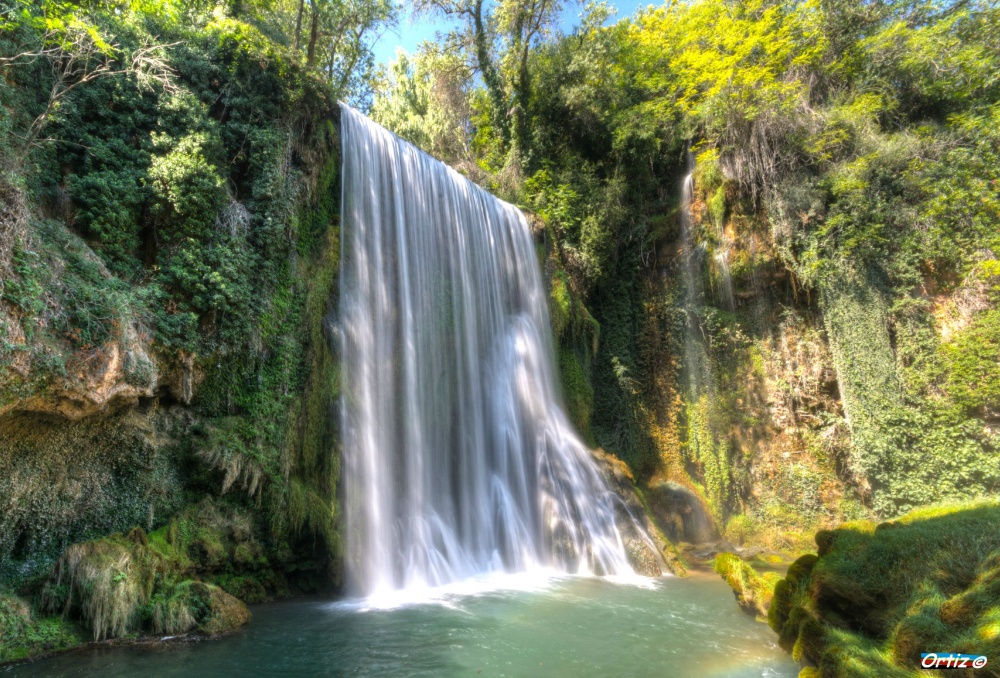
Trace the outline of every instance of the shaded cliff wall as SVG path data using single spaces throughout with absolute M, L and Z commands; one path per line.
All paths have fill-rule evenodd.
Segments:
M 178 570 L 186 577 L 217 582 L 241 598 L 256 601 L 297 590 L 336 586 L 339 580 L 337 409 L 339 383 L 334 335 L 339 257 L 339 124 L 328 90 L 276 44 L 251 40 L 255 29 L 236 20 L 217 21 L 170 55 L 178 79 L 170 90 L 145 91 L 130 75 L 88 84 L 48 124 L 53 143 L 41 144 L 23 158 L 3 147 L 4 239 L 0 319 L 0 589 L 34 592 L 69 545 L 139 528 L 148 533 L 171 528 L 175 547 L 186 554 Z M 4 123 L 17 130 L 35 111 L 35 86 L 47 80 L 42 66 L 11 71 L 3 96 L 25 107 L 4 109 Z

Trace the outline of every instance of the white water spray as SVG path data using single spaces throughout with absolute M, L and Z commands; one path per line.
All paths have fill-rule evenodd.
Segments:
M 553 346 L 540 268 L 524 215 L 450 169 L 346 106 L 342 106 L 343 185 L 341 310 L 343 378 L 344 497 L 349 581 L 355 593 L 370 595 L 441 585 L 490 572 L 544 570 L 606 574 L 632 574 L 615 520 L 615 498 L 587 448 L 579 441 L 559 404 L 553 367 Z

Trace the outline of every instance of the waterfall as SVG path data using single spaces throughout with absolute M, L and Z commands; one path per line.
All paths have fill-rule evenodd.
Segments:
M 694 196 L 694 161 L 689 151 L 688 156 L 689 171 L 682 181 L 680 218 L 681 234 L 681 256 L 682 260 L 681 275 L 684 292 L 684 305 L 686 324 L 684 335 L 684 363 L 688 378 L 689 396 L 696 401 L 710 380 L 710 374 L 704 374 L 710 369 L 698 336 L 701 332 L 700 319 L 703 303 L 704 291 L 700 272 L 701 248 L 695 243 L 692 204 Z
M 553 345 L 540 266 L 523 214 L 350 108 L 342 105 L 343 194 L 341 287 L 343 469 L 347 575 L 354 592 L 366 595 L 413 587 L 436 586 L 483 573 L 553 568 L 566 572 L 632 573 L 615 520 L 616 499 L 590 452 L 577 437 L 560 405 L 553 364 Z
M 723 224 L 716 224 L 718 245 L 718 249 L 714 257 L 716 262 L 720 288 L 718 298 L 729 312 L 734 312 L 736 308 L 735 298 L 729 261 L 729 256 L 732 244 L 726 236 Z

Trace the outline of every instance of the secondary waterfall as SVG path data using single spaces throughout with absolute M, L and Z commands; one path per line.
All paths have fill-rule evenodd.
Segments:
M 341 106 L 343 164 L 341 310 L 342 315 L 344 490 L 348 579 L 356 593 L 371 594 L 409 587 L 434 586 L 490 571 L 522 571 L 543 567 L 603 574 L 632 573 L 615 520 L 615 500 L 588 449 L 576 436 L 559 403 L 546 298 L 536 252 L 523 214 L 347 106 Z
M 689 171 L 682 181 L 680 213 L 682 266 L 681 272 L 684 294 L 683 299 L 686 323 L 684 335 L 684 364 L 688 379 L 689 396 L 696 401 L 699 397 L 706 384 L 712 380 L 704 372 L 711 369 L 698 340 L 700 318 L 704 301 L 704 292 L 700 270 L 702 250 L 695 242 L 694 232 L 694 217 L 691 210 L 694 196 L 694 162 L 689 151 L 688 156 Z

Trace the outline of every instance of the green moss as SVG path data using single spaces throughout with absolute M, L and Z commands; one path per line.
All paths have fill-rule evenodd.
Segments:
M 148 535 L 141 528 L 72 546 L 65 552 L 41 592 L 41 610 L 83 622 L 91 631 L 94 641 L 143 632 L 181 634 L 196 630 L 211 634 L 224 632 L 250 620 L 244 604 L 225 588 L 259 602 L 276 588 L 261 583 L 273 579 L 254 526 L 245 513 L 205 500 L 164 527 Z
M 0 582 L 17 587 L 33 582 L 45 574 L 67 545 L 140 525 L 148 529 L 151 522 L 177 510 L 181 503 L 180 478 L 169 451 L 154 444 L 155 435 L 169 424 L 155 415 L 144 423 L 125 410 L 71 422 L 25 413 L 0 417 L 0 436 L 6 443 L 0 446 L 0 496 L 18 499 L 0 506 Z
M 733 590 L 739 605 L 746 612 L 762 620 L 767 618 L 769 606 L 774 595 L 774 588 L 780 577 L 772 572 L 759 573 L 750 565 L 738 556 L 731 553 L 720 553 L 715 560 L 715 570 Z
M 980 314 L 971 327 L 948 344 L 939 347 L 936 333 L 926 326 L 930 314 L 915 301 L 897 298 L 891 310 L 886 301 L 888 291 L 874 282 L 875 273 L 862 274 L 842 267 L 825 282 L 822 295 L 825 320 L 835 361 L 846 420 L 851 430 L 851 464 L 853 473 L 871 486 L 870 505 L 880 517 L 892 517 L 928 503 L 967 500 L 980 495 L 995 493 L 1000 484 L 999 456 L 979 417 L 990 411 L 997 351 L 995 313 Z M 949 471 L 942 474 L 937 465 L 946 459 Z M 890 325 L 895 329 L 896 351 L 891 344 Z
M 57 566 L 56 573 L 43 593 L 43 610 L 50 613 L 71 610 L 70 614 L 86 623 L 90 627 L 94 641 L 124 636 L 136 628 L 142 608 L 149 602 L 158 564 L 142 544 L 131 541 L 124 534 L 76 545 L 69 548 Z
M 731 516 L 726 523 L 723 531 L 725 538 L 739 545 L 750 543 L 758 533 L 758 527 L 752 517 L 744 514 Z
M 594 395 L 593 388 L 588 380 L 582 363 L 574 350 L 567 347 L 560 347 L 558 356 L 560 372 L 565 402 L 569 416 L 580 434 L 586 438 L 590 438 L 590 424 L 594 402 Z
M 199 630 L 207 634 L 213 635 L 225 633 L 235 630 L 251 621 L 252 616 L 244 603 L 220 589 L 207 584 L 200 596 L 208 598 L 208 609 L 206 617 L 200 622 Z
M 996 632 L 1000 595 L 1000 504 L 995 499 L 964 504 L 932 507 L 916 511 L 900 519 L 876 525 L 864 521 L 817 534 L 819 557 L 807 556 L 796 562 L 776 588 L 768 621 L 778 633 L 782 646 L 793 651 L 797 660 L 820 666 L 824 676 L 915 676 L 920 653 L 943 647 L 952 652 L 989 655 L 1000 652 L 1000 637 Z
M 697 155 L 695 167 L 695 177 L 697 185 L 705 187 L 708 190 L 714 190 L 722 185 L 724 178 L 719 162 L 719 149 L 709 148 Z
M 724 186 L 720 186 L 712 196 L 709 202 L 709 211 L 713 221 L 717 226 L 721 226 L 724 222 L 726 214 L 726 195 Z
M 978 412 L 988 407 L 994 411 L 1000 408 L 1000 310 L 990 309 L 976 317 L 970 326 L 941 348 L 948 367 L 947 390 L 959 405 Z
M 216 635 L 232 631 L 251 621 L 251 615 L 245 604 L 215 585 L 190 580 L 186 580 L 166 589 L 153 598 L 148 624 L 152 631 L 158 634 L 180 635 L 194 631 L 210 635 Z
M 853 435 L 852 465 L 857 474 L 885 485 L 892 481 L 884 471 L 891 463 L 893 444 L 886 434 L 886 426 L 902 403 L 902 387 L 896 371 L 895 358 L 890 343 L 887 308 L 883 292 L 871 281 L 872 274 L 845 268 L 827 282 L 823 290 L 824 319 L 830 339 L 830 345 L 837 371 L 846 418 Z M 880 505 L 883 511 L 890 511 L 892 488 L 882 486 L 889 496 Z
M 791 650 L 798 637 L 798 627 L 806 607 L 805 603 L 808 592 L 809 578 L 818 558 L 815 554 L 806 554 L 795 561 L 789 568 L 784 578 L 775 584 L 773 597 L 768 612 L 768 624 L 779 635 L 779 644 L 787 650 Z
M 569 326 L 571 319 L 572 301 L 565 272 L 559 270 L 551 278 L 549 286 L 549 312 L 554 335 L 558 341 Z

